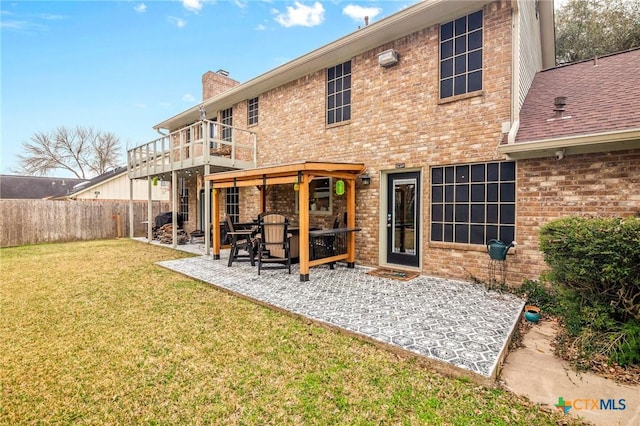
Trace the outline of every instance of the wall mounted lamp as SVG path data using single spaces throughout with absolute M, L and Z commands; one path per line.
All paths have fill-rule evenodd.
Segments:
M 397 64 L 399 60 L 397 51 L 393 49 L 389 49 L 378 54 L 378 61 L 380 66 L 385 67 L 389 67 L 393 66 Z
M 360 174 L 360 178 L 362 185 L 370 185 L 371 181 L 371 177 L 369 174 L 365 173 L 361 175 Z

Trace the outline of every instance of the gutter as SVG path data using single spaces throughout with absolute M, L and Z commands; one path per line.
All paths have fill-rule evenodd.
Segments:
M 554 157 L 557 150 L 563 150 L 563 155 L 604 152 L 633 149 L 640 149 L 640 128 L 618 131 L 613 131 L 589 134 L 585 135 L 577 135 L 515 143 L 515 135 L 518 131 L 515 123 L 509 133 L 509 138 L 510 144 L 498 145 L 498 152 L 507 155 L 508 159 L 526 159 L 531 158 Z M 511 141 L 512 135 L 514 139 L 513 144 Z

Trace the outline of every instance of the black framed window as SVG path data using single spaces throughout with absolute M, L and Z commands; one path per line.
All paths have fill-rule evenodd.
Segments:
M 493 238 L 508 242 L 515 240 L 516 199 L 516 169 L 515 162 L 489 162 L 435 167 L 431 167 L 431 241 L 451 242 L 483 245 Z
M 226 212 L 231 218 L 233 223 L 239 223 L 239 188 L 235 187 L 231 187 L 226 189 Z
M 178 181 L 179 205 L 179 214 L 181 214 L 184 221 L 189 221 L 189 190 L 185 178 L 179 178 Z
M 481 10 L 447 23 L 440 25 L 440 98 L 443 99 L 457 95 L 482 90 L 483 68 L 483 12 Z
M 221 132 L 222 134 L 222 140 L 227 141 L 231 141 L 232 139 L 233 112 L 232 108 L 229 108 L 221 111 L 221 123 L 223 124 Z
M 247 102 L 247 109 L 248 125 L 253 125 L 258 124 L 258 97 L 254 97 L 256 98 L 249 99 Z
M 350 120 L 351 116 L 351 61 L 346 62 L 327 69 L 327 125 Z

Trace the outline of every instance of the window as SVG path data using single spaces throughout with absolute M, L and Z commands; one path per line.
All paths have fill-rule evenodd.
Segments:
M 221 115 L 222 131 L 221 130 L 222 136 L 222 140 L 227 141 L 232 141 L 232 132 L 233 118 L 232 114 L 233 112 L 231 107 L 222 111 Z
M 515 236 L 515 223 L 516 175 L 515 162 L 493 162 L 485 163 L 438 167 L 431 168 L 431 241 L 436 241 L 486 245 L 488 240 L 497 239 L 507 242 L 513 241 Z
M 309 184 L 309 208 L 310 214 L 317 215 L 331 215 L 333 211 L 332 196 L 333 192 L 332 179 L 328 177 L 314 178 Z M 299 204 L 298 192 L 296 192 L 295 201 L 295 211 L 298 212 Z
M 440 30 L 440 98 L 444 99 L 456 95 L 482 90 L 483 14 L 482 10 L 441 25 Z
M 226 214 L 230 216 L 233 223 L 239 223 L 239 188 L 235 187 L 231 187 L 226 189 Z
M 327 69 L 327 125 L 350 120 L 351 116 L 351 60 L 344 63 Z
M 247 100 L 249 101 L 248 102 L 247 106 L 248 110 L 247 113 L 248 119 L 248 125 L 253 125 L 258 124 L 258 97 Z
M 185 178 L 179 178 L 178 183 L 178 191 L 180 199 L 179 200 L 179 214 L 181 214 L 184 222 L 189 220 L 189 191 L 186 182 Z

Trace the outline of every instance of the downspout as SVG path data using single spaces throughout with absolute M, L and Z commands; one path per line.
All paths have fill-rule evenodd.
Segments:
M 519 115 L 520 107 L 519 103 L 520 73 L 520 13 L 518 0 L 512 0 L 511 4 L 512 6 L 512 54 L 511 89 L 511 125 L 507 137 L 507 143 L 511 144 L 515 143 L 515 138 L 519 128 Z

